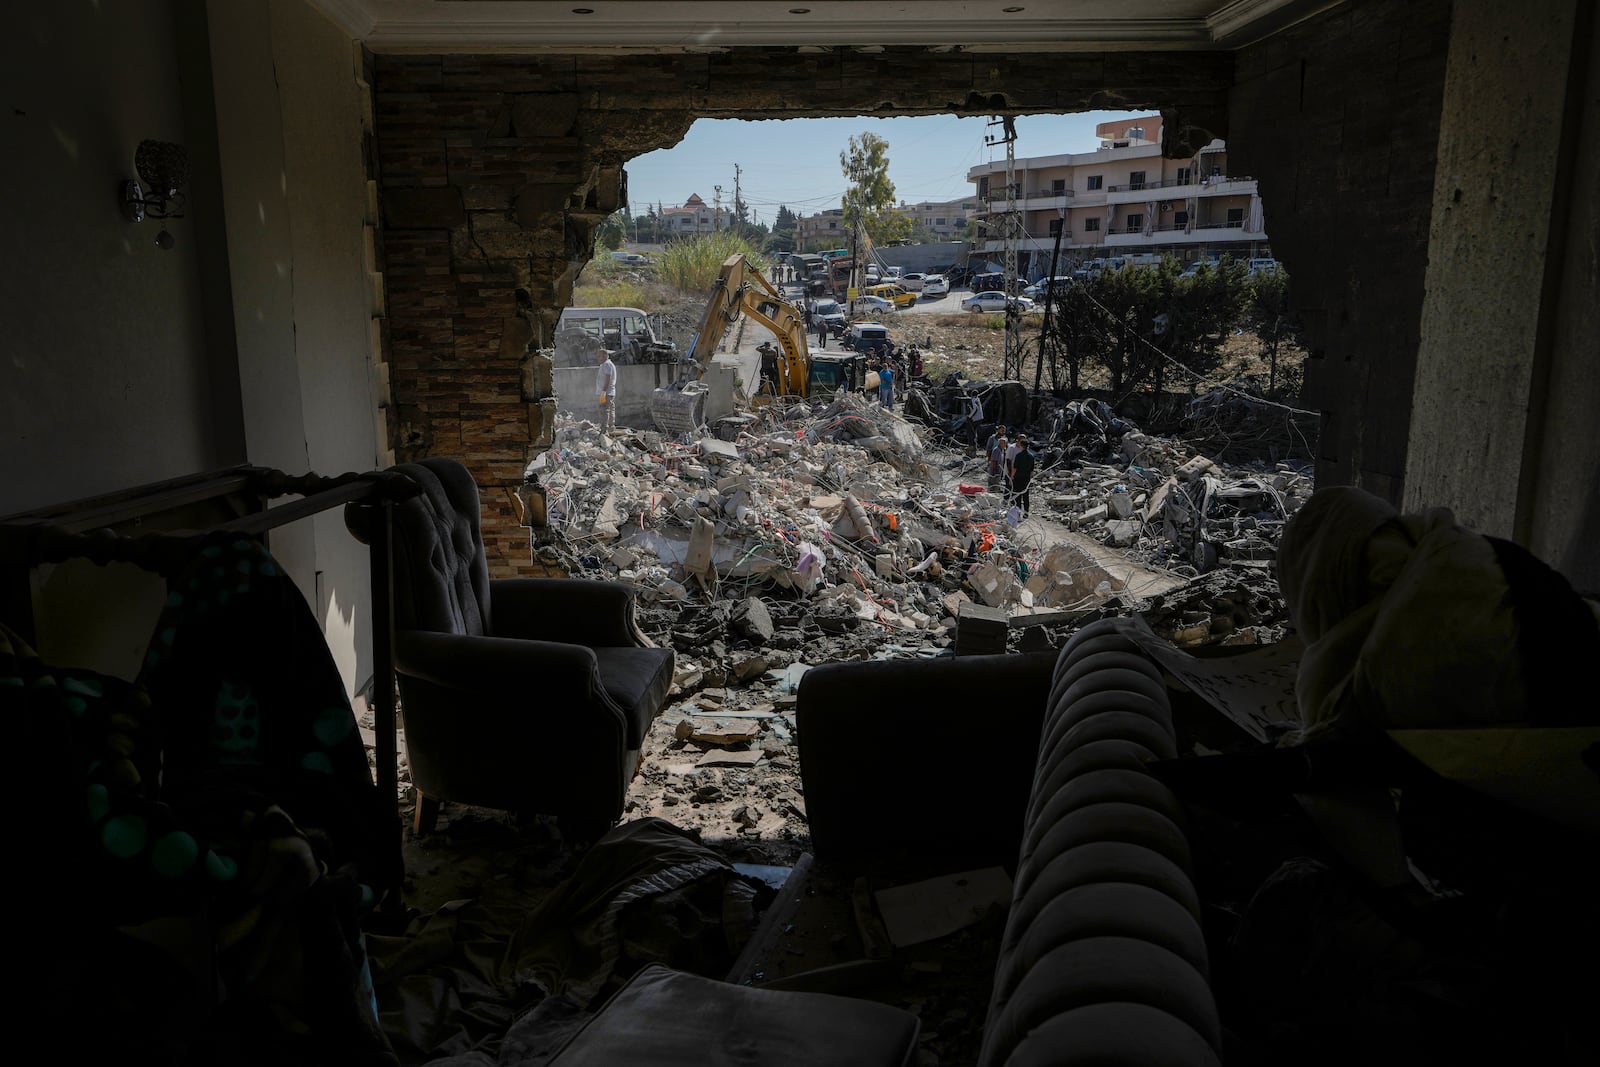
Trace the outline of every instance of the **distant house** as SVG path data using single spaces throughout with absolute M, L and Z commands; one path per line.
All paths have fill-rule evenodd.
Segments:
M 658 214 L 662 222 L 663 234 L 709 233 L 728 228 L 733 213 L 728 209 L 707 205 L 698 194 L 692 194 L 682 207 L 659 209 Z

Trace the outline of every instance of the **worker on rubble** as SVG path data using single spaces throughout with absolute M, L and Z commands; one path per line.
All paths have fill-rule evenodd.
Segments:
M 606 433 L 615 429 L 615 408 L 617 381 L 617 369 L 607 350 L 601 348 L 598 353 L 598 367 L 596 383 L 602 428 Z
M 894 390 L 895 372 L 892 363 L 886 361 L 879 372 L 879 397 L 881 406 L 887 409 L 892 409 L 894 405 Z
M 989 473 L 989 478 L 991 485 L 1000 483 L 1004 478 L 1006 472 L 1007 454 L 1010 442 L 1002 432 L 991 438 L 992 444 L 988 453 Z
M 1011 504 L 1019 508 L 1022 516 L 1027 516 L 1029 512 L 1029 494 L 1028 487 L 1035 468 L 1035 458 L 1028 444 L 1026 434 L 1019 434 L 1008 468 L 1011 491 Z
M 968 443 L 967 456 L 972 456 L 976 453 L 978 442 L 978 425 L 982 421 L 984 414 L 981 398 L 975 393 L 963 393 L 961 400 L 962 416 L 965 421 L 965 433 Z

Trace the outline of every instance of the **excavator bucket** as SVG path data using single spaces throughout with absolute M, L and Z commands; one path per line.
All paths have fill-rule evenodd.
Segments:
M 708 388 L 702 381 L 686 379 L 657 389 L 652 394 L 650 409 L 654 423 L 659 430 L 670 435 L 695 434 L 705 425 L 705 408 Z

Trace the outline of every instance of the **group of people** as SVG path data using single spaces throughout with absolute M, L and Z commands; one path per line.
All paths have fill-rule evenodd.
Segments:
M 916 346 L 895 346 L 892 342 L 877 357 L 869 361 L 868 370 L 878 373 L 880 404 L 886 408 L 894 408 L 897 384 L 903 389 L 909 382 L 923 378 L 925 370 L 922 354 Z
M 1019 431 L 1012 440 L 1007 426 L 999 425 L 988 439 L 986 452 L 990 486 L 1004 486 L 1009 504 L 1017 508 L 1022 516 L 1028 515 L 1030 507 L 1029 488 L 1036 465 L 1036 459 L 1025 433 Z

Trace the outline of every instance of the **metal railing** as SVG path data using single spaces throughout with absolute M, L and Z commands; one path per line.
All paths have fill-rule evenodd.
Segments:
M 1177 187 L 1197 184 L 1197 178 L 1192 177 L 1187 179 L 1172 179 L 1155 181 L 1133 182 L 1105 187 L 1107 192 L 1138 191 Z

